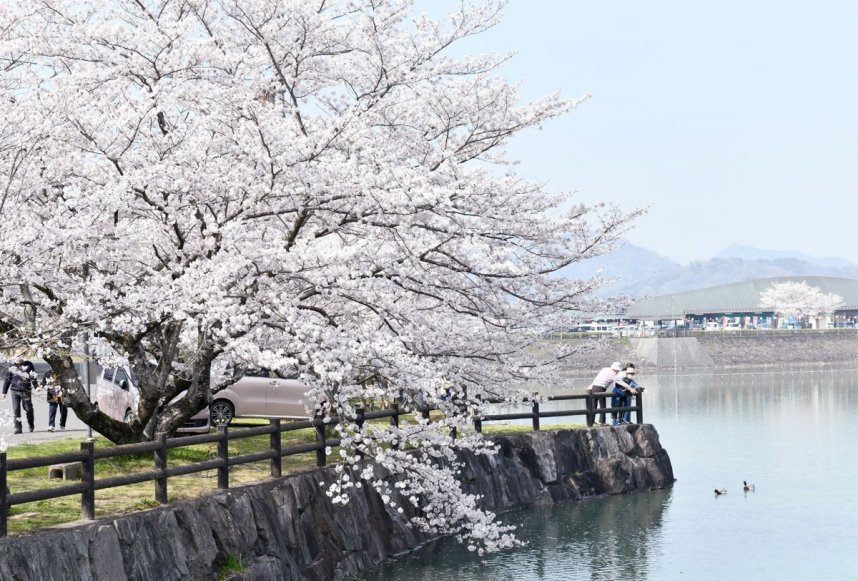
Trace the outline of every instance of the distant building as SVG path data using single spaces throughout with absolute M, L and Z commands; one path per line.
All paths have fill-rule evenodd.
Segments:
M 625 316 L 640 322 L 648 321 L 660 324 L 686 325 L 697 328 L 740 328 L 797 326 L 798 322 L 783 319 L 777 320 L 773 312 L 763 310 L 760 306 L 760 294 L 774 284 L 787 281 L 807 283 L 810 287 L 818 287 L 824 294 L 833 293 L 841 296 L 845 304 L 831 316 L 809 322 L 815 328 L 854 326 L 858 318 L 858 280 L 854 279 L 820 276 L 788 276 L 753 280 L 688 291 L 667 294 L 639 299 L 630 306 Z

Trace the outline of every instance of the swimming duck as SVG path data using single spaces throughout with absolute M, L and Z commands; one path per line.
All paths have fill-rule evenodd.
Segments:
M 727 493 L 727 490 L 725 489 L 715 489 L 714 492 L 716 496 L 718 496 L 723 495 Z
M 755 485 L 753 484 L 748 484 L 747 481 L 743 481 L 743 488 L 744 492 L 753 491 L 755 491 Z

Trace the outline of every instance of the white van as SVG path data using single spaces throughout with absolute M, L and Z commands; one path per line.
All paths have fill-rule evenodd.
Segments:
M 100 410 L 113 418 L 128 423 L 139 400 L 139 392 L 134 378 L 129 368 L 123 367 L 109 367 L 103 369 L 97 381 L 96 401 Z M 208 433 L 210 429 L 209 410 L 206 408 L 181 425 L 177 430 L 178 433 L 193 434 Z M 182 397 L 181 393 L 178 397 Z

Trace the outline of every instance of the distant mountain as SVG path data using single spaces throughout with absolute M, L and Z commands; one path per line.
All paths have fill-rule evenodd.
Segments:
M 856 265 L 845 259 L 837 257 L 814 257 L 800 252 L 771 250 L 761 249 L 749 246 L 739 245 L 730 245 L 712 258 L 737 258 L 745 260 L 771 260 L 792 259 L 817 265 L 829 267 L 851 267 Z
M 746 260 L 738 258 L 714 258 L 706 261 L 695 261 L 686 266 L 681 266 L 656 272 L 638 281 L 628 281 L 631 288 L 623 288 L 624 292 L 632 296 L 649 296 L 702 288 L 753 279 L 783 276 L 831 276 L 858 279 L 858 266 L 841 267 L 820 265 L 796 259 L 754 260 Z
M 712 259 L 692 262 L 684 266 L 649 250 L 630 244 L 626 244 L 615 252 L 564 268 L 558 274 L 572 278 L 589 278 L 598 273 L 610 278 L 621 277 L 618 281 L 599 290 L 598 295 L 604 297 L 620 295 L 635 297 L 650 296 L 701 288 L 760 278 L 783 276 L 832 276 L 858 279 L 858 266 L 839 258 L 816 259 L 800 253 L 771 251 L 742 246 L 731 246 Z
M 608 278 L 617 278 L 621 280 L 601 288 L 598 294 L 603 297 L 614 296 L 621 294 L 629 294 L 625 289 L 633 287 L 639 281 L 647 278 L 654 273 L 681 267 L 679 263 L 646 249 L 625 242 L 621 247 L 613 252 L 579 263 L 571 264 L 558 271 L 557 275 L 575 279 L 589 279 L 598 274 Z

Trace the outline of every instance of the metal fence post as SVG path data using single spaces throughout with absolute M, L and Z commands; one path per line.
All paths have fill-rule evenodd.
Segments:
M 269 439 L 270 449 L 275 452 L 270 463 L 271 476 L 278 479 L 282 474 L 282 441 L 281 422 L 279 418 L 273 418 L 269 420 L 273 431 L 270 435 Z
M 540 431 L 540 416 L 539 418 L 540 410 L 539 400 L 534 400 L 532 403 L 532 423 L 533 431 Z
M 639 424 L 645 423 L 643 421 L 643 399 L 642 394 L 639 390 L 635 395 L 637 411 L 636 409 L 636 423 Z
M 218 478 L 218 489 L 229 489 L 229 464 L 228 466 L 229 454 L 228 430 L 227 426 L 218 426 L 218 433 L 220 437 L 217 444 L 218 458 L 222 464 L 217 468 Z
M 167 467 L 167 436 L 165 432 L 158 435 L 158 447 L 154 452 L 155 469 L 159 471 L 160 475 L 154 480 L 155 488 L 155 500 L 161 504 L 168 504 L 168 486 L 166 473 Z
M 95 517 L 94 479 L 95 481 L 94 468 L 94 443 L 91 439 L 80 443 L 80 450 L 88 455 L 81 463 L 81 476 L 82 484 L 86 485 L 86 489 L 81 495 L 81 518 L 84 520 L 93 520 Z
M 7 530 L 8 507 L 7 496 L 8 491 L 7 486 L 7 455 L 5 450 L 0 453 L 0 538 L 6 537 L 8 531 Z

